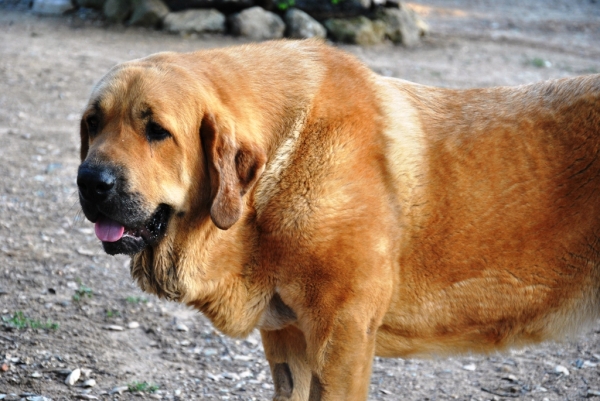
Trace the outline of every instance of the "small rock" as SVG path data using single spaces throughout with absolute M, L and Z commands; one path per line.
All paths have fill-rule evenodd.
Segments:
M 104 326 L 104 329 L 112 331 L 122 331 L 125 329 L 121 326 L 117 325 L 108 325 Z
M 561 365 L 557 365 L 554 369 L 554 372 L 558 374 L 563 374 L 566 376 L 570 375 L 570 374 L 569 370 L 565 367 Z
M 52 399 L 44 396 L 37 396 L 33 395 L 35 396 L 29 396 L 25 399 L 28 401 L 52 401 Z
M 130 329 L 135 329 L 140 327 L 140 324 L 138 322 L 132 321 L 133 322 L 129 322 L 127 326 L 129 330 Z
M 381 21 L 372 21 L 363 16 L 347 19 L 330 19 L 325 22 L 325 26 L 330 34 L 336 41 L 366 46 L 367 45 L 374 45 L 383 43 L 385 36 L 385 24 Z
M 222 378 L 221 375 L 214 375 L 209 372 L 207 372 L 206 375 L 208 378 L 216 382 L 217 382 Z
M 72 386 L 77 382 L 81 375 L 81 370 L 78 368 L 70 372 L 66 379 L 65 380 L 65 384 L 69 385 L 67 386 Z
M 83 387 L 87 388 L 94 387 L 96 385 L 96 381 L 93 379 L 87 379 L 89 380 L 85 380 L 82 384 Z
M 236 381 L 240 380 L 240 376 L 238 374 L 231 372 L 223 372 L 221 375 L 223 378 Z
M 418 19 L 420 19 L 416 13 L 405 5 L 401 4 L 399 8 L 385 8 L 380 10 L 377 16 L 385 25 L 385 34 L 392 42 L 403 45 L 407 47 L 414 47 L 419 43 L 421 35 L 421 30 L 419 26 Z
M 116 393 L 121 394 L 126 391 L 128 391 L 129 387 L 127 386 L 118 386 L 116 387 L 115 387 L 109 391 L 109 395 L 111 395 Z
M 393 393 L 390 391 L 384 389 L 380 389 L 379 391 L 384 394 L 388 395 L 392 395 Z
M 77 399 L 90 400 L 98 400 L 99 398 L 93 395 L 87 394 L 79 394 L 75 396 Z
M 513 382 L 518 382 L 518 378 L 514 375 L 510 374 L 507 376 L 502 377 L 502 379 Z
M 0 371 L 4 372 L 8 371 L 10 367 L 9 366 L 7 363 L 2 363 L 4 364 L 0 365 Z
M 326 29 L 321 24 L 306 13 L 296 8 L 290 8 L 285 15 L 285 20 L 287 27 L 287 36 L 291 38 L 303 39 L 316 37 L 325 38 L 327 34 Z
M 172 12 L 166 15 L 163 21 L 163 26 L 165 30 L 174 33 L 202 33 L 207 32 L 220 33 L 224 33 L 226 29 L 226 18 L 222 13 L 214 9 L 206 10 L 189 10 L 178 12 Z
M 588 361 L 587 360 L 583 362 L 583 367 L 585 367 L 594 368 L 598 366 L 598 364 L 590 361 Z
M 36 371 L 36 372 L 31 373 L 29 376 L 33 378 L 40 378 L 44 376 L 39 372 Z
M 34 0 L 32 11 L 35 13 L 50 15 L 60 15 L 74 8 L 70 0 Z
M 241 12 L 233 15 L 230 20 L 232 33 L 239 36 L 243 36 L 253 40 L 265 40 L 282 38 L 284 34 L 285 26 L 284 22 L 277 14 L 267 11 L 260 7 L 256 6 L 244 10 Z
M 189 330 L 189 328 L 185 325 L 180 323 L 176 325 L 176 330 L 179 331 L 184 332 L 188 332 Z
M 202 354 L 205 356 L 211 356 L 216 355 L 218 354 L 218 350 L 213 348 L 206 348 L 202 350 Z
M 588 397 L 596 396 L 600 396 L 600 391 L 598 390 L 596 390 L 588 389 L 587 394 Z
M 164 4 L 162 0 L 132 0 L 133 13 L 129 21 L 129 25 L 151 27 L 156 27 L 169 12 L 168 7 Z
M 462 366 L 462 369 L 468 371 L 475 371 L 476 369 L 476 365 L 474 364 L 469 364 Z
M 92 370 L 88 368 L 81 368 L 81 372 L 82 376 L 87 377 L 89 377 L 92 372 Z

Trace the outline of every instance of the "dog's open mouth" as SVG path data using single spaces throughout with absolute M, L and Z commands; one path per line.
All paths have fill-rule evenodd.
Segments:
M 106 216 L 100 215 L 95 224 L 95 232 L 97 237 L 102 241 L 104 249 L 108 254 L 135 254 L 140 252 L 148 246 L 155 245 L 164 235 L 166 231 L 171 213 L 171 208 L 165 205 L 160 205 L 153 215 L 143 224 L 138 227 L 128 227 Z

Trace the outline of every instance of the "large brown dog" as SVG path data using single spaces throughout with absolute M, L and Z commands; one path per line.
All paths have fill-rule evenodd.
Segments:
M 193 306 L 208 316 L 219 330 L 231 336 L 244 336 L 259 327 L 273 375 L 276 400 L 365 400 L 367 394 L 373 355 L 391 357 L 417 354 L 486 351 L 561 337 L 600 316 L 600 75 L 560 80 L 519 87 L 464 90 L 437 89 L 376 75 L 348 54 L 319 43 L 282 41 L 185 54 L 163 53 L 119 65 L 110 71 L 95 88 L 81 122 L 81 163 L 78 180 L 82 208 L 108 253 L 132 254 L 131 273 L 143 290 Z

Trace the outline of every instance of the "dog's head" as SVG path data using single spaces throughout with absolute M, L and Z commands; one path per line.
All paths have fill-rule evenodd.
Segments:
M 184 56 L 166 53 L 116 66 L 96 85 L 81 121 L 81 160 L 77 180 L 81 206 L 86 217 L 95 224 L 95 230 L 107 253 L 137 254 L 149 247 L 155 247 L 167 236 L 182 229 L 182 225 L 193 226 L 210 217 L 217 227 L 227 230 L 242 216 L 245 193 L 255 184 L 263 169 L 266 157 L 260 146 L 236 124 L 235 114 L 223 99 L 234 95 L 218 88 L 217 78 Z

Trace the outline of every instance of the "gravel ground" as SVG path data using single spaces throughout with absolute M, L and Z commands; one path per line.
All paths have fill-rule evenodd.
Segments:
M 43 18 L 30 13 L 23 2 L 0 0 L 0 237 L 0 400 L 145 399 L 186 400 L 269 400 L 273 388 L 258 333 L 235 341 L 215 332 L 207 320 L 193 310 L 141 293 L 130 280 L 126 258 L 104 255 L 90 225 L 81 217 L 74 180 L 78 163 L 78 118 L 93 85 L 113 64 L 163 50 L 184 51 L 242 43 L 239 39 L 218 36 L 182 37 L 141 29 L 106 26 L 94 13 L 81 11 L 68 16 Z M 389 45 L 367 48 L 342 46 L 359 57 L 379 73 L 426 84 L 453 87 L 468 87 L 527 83 L 550 78 L 600 72 L 600 3 L 584 0 L 486 0 L 426 0 L 412 5 L 431 25 L 431 34 L 418 48 L 409 50 Z M 585 329 L 582 336 L 562 343 L 485 356 L 474 355 L 426 360 L 378 359 L 374 365 L 370 398 L 386 400 L 481 400 L 517 398 L 525 400 L 576 400 L 600 397 L 600 324 Z M 64 383 L 68 374 L 82 374 L 72 387 Z

